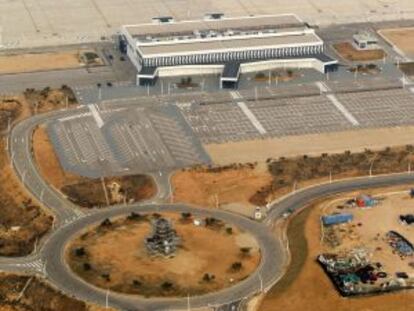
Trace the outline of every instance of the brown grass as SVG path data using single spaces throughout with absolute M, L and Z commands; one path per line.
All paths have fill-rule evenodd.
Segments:
M 0 56 L 0 74 L 9 73 L 14 73 L 29 72 L 58 69 L 77 68 L 81 67 L 78 57 L 78 54 L 75 50 L 70 52 L 48 53 L 40 53 L 5 55 Z
M 144 242 L 145 237 L 151 233 L 151 227 L 148 216 L 140 221 L 135 221 L 119 219 L 109 227 L 104 228 L 92 229 L 75 240 L 68 249 L 69 264 L 76 273 L 89 282 L 103 288 L 109 288 L 114 291 L 149 296 L 182 296 L 200 294 L 220 289 L 229 286 L 233 283 L 242 280 L 255 270 L 260 260 L 260 255 L 256 243 L 251 241 L 250 235 L 242 232 L 233 226 L 233 234 L 227 233 L 224 227 L 212 227 L 196 226 L 191 222 L 181 220 L 179 215 L 170 213 L 163 215 L 167 218 L 173 220 L 173 225 L 182 240 L 182 244 L 173 258 L 152 257 L 148 255 Z M 231 264 L 238 261 L 242 263 L 243 268 L 237 272 L 231 271 Z M 250 255 L 246 256 L 241 255 L 240 247 L 247 245 L 251 247 Z M 86 255 L 80 257 L 75 255 L 75 248 L 84 247 L 86 251 Z M 214 274 L 215 279 L 209 282 L 203 281 L 204 273 Z M 173 284 L 172 290 L 162 290 L 161 285 L 167 281 Z M 87 261 L 93 268 L 89 271 L 84 271 L 83 265 Z M 104 273 L 110 274 L 110 281 L 105 280 L 100 276 Z M 133 286 L 133 280 L 139 280 L 140 286 Z
M 48 231 L 52 223 L 52 217 L 39 207 L 32 199 L 15 175 L 13 170 L 11 169 L 8 157 L 5 151 L 4 141 L 0 141 L 0 171 L 1 169 L 0 179 L 0 255 L 5 256 L 21 256 L 29 254 L 33 250 L 35 242 Z
M 63 169 L 55 152 L 44 126 L 40 126 L 35 131 L 33 135 L 33 149 L 36 162 L 40 172 L 47 181 L 57 189 L 63 192 L 68 198 L 68 199 L 82 207 L 98 207 L 107 205 L 104 189 L 100 179 L 91 179 L 67 172 Z M 132 176 L 110 177 L 104 179 L 104 184 L 107 189 L 109 202 L 111 204 L 141 201 L 152 197 L 156 192 L 156 186 L 151 178 L 145 175 L 130 175 Z M 111 192 L 110 187 L 114 182 L 120 185 L 120 195 L 118 196 Z
M 9 274 L 0 274 L 0 311 L 45 311 L 49 310 L 70 311 L 103 311 L 104 307 L 99 307 L 95 305 L 88 305 L 84 302 L 79 301 L 73 298 L 68 297 L 51 287 L 51 286 L 35 277 L 33 278 L 29 276 Z M 18 300 L 19 295 L 27 283 L 28 285 L 22 297 Z M 107 310 L 114 310 L 112 309 L 104 309 Z M 31 279 L 30 283 L 27 282 Z
M 337 43 L 333 45 L 334 49 L 345 59 L 351 61 L 367 61 L 378 60 L 382 59 L 386 56 L 385 52 L 381 49 L 365 50 L 358 50 L 354 48 L 352 44 L 348 42 L 340 42 L 342 43 Z
M 259 189 L 266 186 L 271 180 L 271 176 L 266 170 L 261 167 L 250 168 L 246 166 L 241 168 L 231 168 L 216 172 L 206 169 L 199 169 L 180 171 L 173 175 L 172 179 L 172 183 L 174 191 L 174 201 L 179 202 L 184 202 L 206 207 L 216 207 L 216 199 L 221 206 L 228 203 L 238 203 L 248 206 L 252 205 L 249 201 L 250 197 Z

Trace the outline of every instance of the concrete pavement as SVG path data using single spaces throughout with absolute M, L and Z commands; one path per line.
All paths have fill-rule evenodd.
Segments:
M 147 202 L 125 206 L 115 206 L 111 208 L 83 211 L 65 199 L 63 195 L 46 183 L 38 172 L 32 156 L 31 135 L 35 127 L 54 118 L 67 117 L 87 109 L 85 106 L 77 109 L 52 112 L 35 116 L 19 123 L 12 130 L 9 142 L 11 159 L 17 175 L 32 194 L 55 213 L 57 219 L 55 229 L 47 235 L 38 248 L 36 253 L 25 258 L 0 258 L 0 269 L 8 271 L 29 271 L 41 274 L 63 291 L 80 299 L 91 301 L 104 305 L 107 293 L 82 281 L 70 271 L 64 259 L 64 248 L 68 241 L 85 227 L 99 222 L 106 218 L 127 214 L 133 211 L 147 212 L 167 210 L 181 212 L 186 211 L 196 214 L 209 215 L 222 219 L 254 234 L 262 251 L 262 260 L 257 270 L 248 278 L 232 287 L 213 293 L 191 298 L 191 307 L 199 307 L 211 305 L 220 306 L 225 309 L 240 305 L 236 302 L 261 290 L 267 291 L 283 274 L 288 258 L 288 254 L 281 237 L 275 237 L 266 225 L 220 210 L 210 210 L 182 205 L 151 204 Z M 301 208 L 311 201 L 324 196 L 364 188 L 389 186 L 414 182 L 414 174 L 396 174 L 384 176 L 359 178 L 325 184 L 297 191 L 270 206 L 268 224 L 279 218 L 286 212 Z M 131 310 L 149 310 L 182 309 L 187 307 L 187 299 L 147 299 L 126 295 L 111 293 L 109 300 L 110 305 L 117 308 Z M 160 172 L 153 175 L 159 188 L 158 195 L 154 200 L 165 200 L 170 195 L 169 172 Z

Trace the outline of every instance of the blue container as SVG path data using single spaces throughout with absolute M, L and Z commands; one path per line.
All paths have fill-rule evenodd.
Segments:
M 353 215 L 348 213 L 344 213 L 342 214 L 335 214 L 324 216 L 322 216 L 322 219 L 323 225 L 327 226 L 332 225 L 350 222 L 351 221 L 353 220 Z

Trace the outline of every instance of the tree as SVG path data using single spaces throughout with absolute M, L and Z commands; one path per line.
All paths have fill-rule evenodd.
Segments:
M 189 212 L 183 212 L 181 213 L 181 217 L 183 220 L 187 220 L 191 218 L 192 214 Z
M 108 218 L 105 219 L 105 220 L 101 222 L 101 226 L 103 227 L 107 227 L 112 225 L 112 223 L 110 219 Z
M 77 257 L 81 257 L 85 255 L 86 253 L 85 249 L 84 247 L 80 247 L 75 249 L 75 254 Z
M 83 267 L 84 271 L 90 271 L 92 268 L 90 264 L 88 263 L 83 263 Z
M 140 287 L 142 284 L 142 282 L 138 280 L 134 279 L 133 282 L 132 281 L 134 287 Z
M 127 216 L 127 219 L 130 220 L 140 220 L 142 217 L 142 215 L 138 213 L 134 212 L 131 212 L 130 215 Z
M 233 232 L 233 228 L 231 227 L 227 227 L 226 230 L 227 234 L 232 234 Z
M 240 250 L 243 256 L 247 256 L 250 255 L 251 248 L 249 247 L 241 247 Z
M 173 283 L 169 282 L 170 281 L 166 281 L 161 284 L 161 288 L 164 290 L 171 290 L 173 286 Z
M 215 275 L 214 274 L 206 273 L 205 273 L 203 277 L 203 281 L 208 282 L 210 282 L 214 280 L 215 279 Z
M 236 272 L 241 270 L 242 267 L 242 263 L 240 262 L 234 262 L 233 264 L 232 262 L 231 269 Z

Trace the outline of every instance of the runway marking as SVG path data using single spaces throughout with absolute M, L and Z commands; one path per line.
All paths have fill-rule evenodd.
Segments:
M 360 125 L 360 124 L 356 118 L 347 110 L 345 106 L 343 106 L 341 102 L 338 100 L 334 94 L 325 94 L 325 95 L 332 104 L 336 107 L 338 111 L 340 111 L 345 118 L 354 126 L 356 126 Z M 320 82 L 316 82 L 316 84 L 322 93 L 326 93 L 331 91 L 327 85 L 323 82 L 319 81 Z
M 247 106 L 244 102 L 238 100 L 237 104 L 238 106 L 250 121 L 254 127 L 258 130 L 259 133 L 263 135 L 267 133 L 265 129 L 253 113 Z M 242 99 L 242 97 L 239 92 L 234 91 L 230 92 L 230 93 L 233 99 Z

